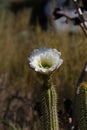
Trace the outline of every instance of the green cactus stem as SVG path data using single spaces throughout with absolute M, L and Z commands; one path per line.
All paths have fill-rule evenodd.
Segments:
M 48 82 L 48 85 L 44 84 L 44 89 L 41 94 L 41 114 L 42 114 L 41 118 L 41 122 L 42 130 L 59 130 L 58 120 L 57 105 L 57 96 L 56 92 L 55 87 L 53 84 L 49 84 Z
M 78 104 L 77 102 L 78 106 L 77 104 L 78 110 L 77 108 L 78 111 L 77 112 L 78 116 L 77 114 L 78 120 L 78 126 L 80 130 L 87 130 L 87 82 L 85 82 L 81 83 L 81 84 L 78 96 Z

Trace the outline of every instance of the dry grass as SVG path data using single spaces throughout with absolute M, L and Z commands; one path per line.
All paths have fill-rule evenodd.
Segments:
M 32 98 L 36 100 L 38 100 L 38 95 L 42 82 L 35 72 L 30 68 L 28 62 L 28 58 L 33 50 L 34 49 L 44 46 L 51 48 L 55 48 L 59 50 L 61 52 L 62 56 L 61 56 L 64 61 L 62 65 L 58 71 L 54 74 L 53 81 L 56 86 L 59 93 L 59 96 L 61 99 L 65 97 L 73 98 L 75 86 L 83 66 L 87 59 L 86 57 L 87 55 L 87 40 L 83 33 L 84 32 L 79 32 L 72 35 L 71 34 L 70 36 L 68 32 L 59 33 L 57 34 L 56 32 L 48 30 L 47 32 L 42 32 L 38 27 L 36 32 L 31 31 L 29 25 L 28 27 L 29 17 L 28 10 L 25 10 L 21 15 L 19 13 L 16 19 L 13 15 L 7 11 L 5 11 L 1 14 L 0 21 L 0 94 L 0 100 L 3 101 L 10 95 L 14 93 L 16 91 L 18 91 L 22 93 L 22 95 L 27 95 L 28 93 L 32 93 L 32 91 L 34 92 Z M 6 108 L 2 108 L 4 112 L 4 110 Z
M 63 94 L 63 96 L 72 96 L 74 87 L 75 87 L 77 81 L 80 74 L 82 68 L 86 60 L 87 52 L 87 42 L 86 38 L 83 33 L 78 33 L 74 34 L 71 36 L 66 32 L 59 34 L 54 33 L 56 32 L 50 31 L 46 32 L 42 32 L 38 29 L 36 33 L 29 31 L 28 22 L 28 15 L 27 11 L 25 11 L 16 20 L 16 24 L 14 20 L 15 19 L 13 15 L 8 13 L 9 12 L 4 12 L 1 18 L 0 23 L 0 74 L 7 73 L 8 75 L 8 82 L 14 86 L 20 89 L 21 86 L 26 86 L 26 90 L 27 89 L 33 88 L 34 83 L 33 79 L 36 78 L 37 80 L 37 77 L 34 71 L 29 68 L 27 57 L 30 55 L 33 49 L 38 48 L 44 46 L 57 49 L 62 52 L 62 57 L 64 61 L 58 73 L 56 73 L 54 78 L 55 84 L 60 87 L 59 88 Z

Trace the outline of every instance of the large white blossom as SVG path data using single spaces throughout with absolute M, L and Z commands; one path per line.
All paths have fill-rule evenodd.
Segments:
M 35 71 L 46 74 L 48 74 L 57 69 L 62 64 L 63 60 L 60 58 L 61 54 L 60 52 L 55 49 L 47 48 L 44 47 L 44 48 L 35 49 L 32 53 L 30 57 L 28 58 L 30 66 L 31 67 L 35 69 Z

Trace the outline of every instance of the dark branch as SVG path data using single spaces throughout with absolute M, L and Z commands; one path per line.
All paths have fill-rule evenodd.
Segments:
M 74 3 L 78 14 L 81 21 L 81 25 L 80 26 L 84 32 L 87 37 L 87 24 L 83 16 L 83 14 L 82 10 L 78 4 L 77 0 L 73 0 Z
M 79 25 L 82 29 L 85 35 L 87 36 L 87 27 L 86 22 L 83 16 L 82 12 L 80 8 L 78 10 L 79 16 L 76 17 L 72 17 L 70 16 L 64 11 L 60 8 L 56 8 L 53 13 L 54 17 L 54 20 L 60 19 L 62 17 L 66 17 L 68 19 L 72 21 L 72 22 L 75 26 Z

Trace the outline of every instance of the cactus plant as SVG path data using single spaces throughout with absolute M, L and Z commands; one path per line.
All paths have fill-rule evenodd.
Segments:
M 78 109 L 77 113 L 78 121 L 78 126 L 80 130 L 87 130 L 87 82 L 82 82 L 80 86 L 78 97 L 78 103 L 77 101 L 78 105 L 77 103 L 77 111 Z
M 34 50 L 32 54 L 29 58 L 30 63 L 29 63 L 31 67 L 35 69 L 35 71 L 39 72 L 40 76 L 43 77 L 44 83 L 42 87 L 41 96 L 41 114 L 42 114 L 41 118 L 41 122 L 42 130 L 59 130 L 58 120 L 57 109 L 57 100 L 56 91 L 54 86 L 51 81 L 52 77 L 53 71 L 56 71 L 57 67 L 58 69 L 61 64 L 62 64 L 63 60 L 60 57 L 61 55 L 62 54 L 55 49 L 47 48 L 43 47 L 45 48 L 41 48 Z
M 57 96 L 55 86 L 51 83 L 52 84 L 48 83 L 48 85 L 44 87 L 46 88 L 42 91 L 41 96 L 41 121 L 42 129 L 45 130 L 59 130 L 58 120 L 57 105 Z

